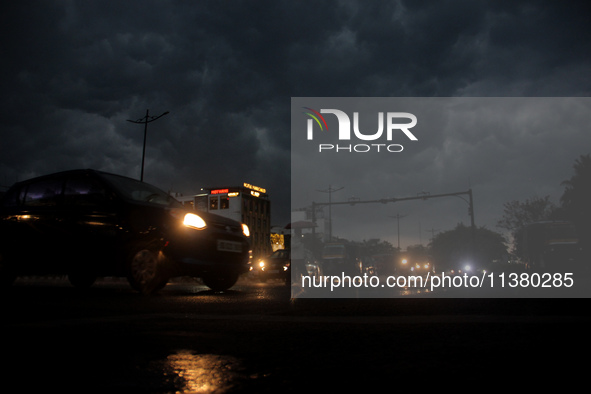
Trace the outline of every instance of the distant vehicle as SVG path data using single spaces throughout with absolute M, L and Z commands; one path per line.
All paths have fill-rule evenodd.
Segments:
M 396 255 L 387 253 L 385 254 L 378 254 L 372 256 L 374 262 L 375 270 L 378 274 L 383 275 L 394 275 L 396 272 Z
M 357 275 L 362 273 L 362 268 L 359 260 L 356 255 L 356 251 L 354 246 L 343 243 L 328 243 L 323 246 L 321 258 L 321 269 L 324 274 L 331 275 L 337 275 L 344 273 L 347 275 Z
M 281 249 L 274 252 L 265 258 L 261 260 L 252 268 L 252 272 L 259 281 L 264 282 L 270 279 L 279 279 L 285 281 L 285 283 L 290 283 L 291 273 L 291 266 L 290 249 Z
M 208 213 L 185 210 L 180 203 L 163 191 L 149 184 L 125 177 L 93 170 L 74 170 L 40 177 L 12 185 L 4 197 L 0 209 L 0 281 L 9 285 L 18 275 L 41 275 L 52 274 L 67 275 L 73 286 L 88 287 L 99 277 L 118 276 L 127 277 L 133 289 L 147 294 L 155 292 L 165 286 L 169 278 L 177 276 L 200 277 L 209 288 L 220 291 L 232 287 L 240 275 L 248 270 L 249 248 L 248 226 L 235 221 Z
M 328 243 L 323 246 L 322 253 L 322 259 L 343 259 L 347 256 L 347 252 L 345 244 L 339 243 Z
M 576 264 L 580 263 L 581 250 L 578 237 L 573 223 L 566 221 L 543 221 L 529 224 L 520 230 L 520 246 L 522 250 L 522 257 L 528 270 L 549 272 L 554 269 L 576 268 Z

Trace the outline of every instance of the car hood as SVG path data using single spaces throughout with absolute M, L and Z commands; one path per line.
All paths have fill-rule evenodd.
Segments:
M 202 217 L 205 221 L 222 225 L 236 226 L 240 226 L 242 224 L 235 220 L 211 213 L 197 210 L 193 211 L 189 210 L 186 212 L 194 213 Z

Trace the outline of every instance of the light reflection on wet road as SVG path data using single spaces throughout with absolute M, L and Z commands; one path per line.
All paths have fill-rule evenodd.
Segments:
M 243 368 L 240 361 L 234 357 L 211 354 L 197 354 L 188 350 L 179 350 L 168 356 L 163 363 L 162 367 L 164 371 L 170 370 L 170 376 L 174 376 L 174 380 L 179 380 L 183 392 L 188 393 L 198 393 L 225 392 L 235 387 L 237 381 L 243 379 L 240 370 Z
M 442 382 L 447 382 L 461 370 L 462 380 L 485 376 L 494 381 L 523 377 L 529 368 L 539 376 L 561 379 L 547 359 L 559 360 L 568 367 L 582 350 L 580 344 L 586 340 L 589 323 L 588 300 L 320 300 L 290 299 L 290 289 L 278 283 L 262 284 L 244 281 L 225 293 L 213 293 L 197 282 L 174 282 L 154 297 L 145 297 L 131 291 L 125 281 L 102 281 L 86 292 L 79 292 L 64 281 L 21 281 L 2 296 L 2 320 L 3 356 L 10 362 L 1 372 L 25 392 L 36 391 L 85 392 L 98 391 L 172 393 L 279 392 L 300 392 L 314 387 L 317 391 L 362 390 L 372 392 L 401 380 L 447 377 Z

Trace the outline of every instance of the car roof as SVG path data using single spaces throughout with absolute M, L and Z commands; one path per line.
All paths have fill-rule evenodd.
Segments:
M 56 172 L 35 177 L 20 181 L 15 183 L 14 186 L 22 184 L 30 183 L 38 181 L 55 177 L 64 177 L 72 175 L 87 174 L 94 174 L 98 175 L 103 174 L 109 175 L 120 176 L 124 178 L 133 179 L 131 178 L 120 175 L 106 172 L 88 168 L 86 169 L 75 169 Z

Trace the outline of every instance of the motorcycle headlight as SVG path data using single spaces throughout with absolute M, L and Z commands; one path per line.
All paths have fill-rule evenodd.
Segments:
M 206 228 L 206 222 L 199 216 L 195 214 L 191 213 L 187 213 L 184 217 L 183 222 L 184 225 L 188 227 L 197 229 L 201 230 Z

